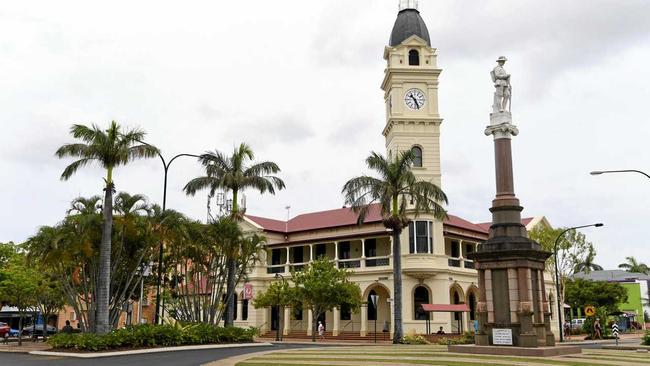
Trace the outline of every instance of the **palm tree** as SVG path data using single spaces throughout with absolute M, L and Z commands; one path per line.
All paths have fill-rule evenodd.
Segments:
M 447 198 L 444 192 L 437 186 L 430 182 L 416 179 L 412 171 L 412 165 L 414 157 L 412 151 L 399 152 L 394 159 L 388 159 L 374 151 L 366 160 L 367 167 L 376 172 L 379 178 L 367 175 L 356 177 L 346 182 L 342 190 L 346 201 L 358 215 L 358 223 L 362 224 L 369 208 L 372 203 L 379 202 L 384 225 L 387 229 L 392 230 L 393 242 L 394 311 L 394 343 L 400 342 L 403 335 L 402 324 L 402 291 L 400 234 L 409 221 L 407 214 L 412 214 L 416 216 L 421 213 L 431 214 L 436 218 L 441 220 L 446 217 L 446 212 L 441 203 L 447 203 Z
M 573 273 L 575 274 L 581 272 L 588 273 L 593 270 L 594 271 L 602 271 L 603 267 L 593 262 L 595 258 L 596 253 L 594 248 L 590 247 L 588 252 L 585 257 L 583 261 L 576 263 Z
M 81 142 L 66 144 L 60 147 L 56 152 L 58 158 L 71 157 L 80 158 L 65 168 L 61 176 L 61 180 L 67 180 L 82 167 L 94 162 L 99 163 L 106 171 L 102 226 L 102 233 L 99 257 L 99 280 L 96 292 L 97 305 L 96 316 L 96 332 L 101 334 L 106 333 L 110 330 L 109 313 L 111 254 L 111 242 L 113 218 L 113 194 L 115 186 L 113 179 L 113 170 L 120 165 L 125 165 L 135 159 L 156 157 L 158 150 L 153 146 L 140 143 L 146 135 L 144 131 L 137 129 L 131 129 L 124 132 L 116 122 L 112 121 L 107 130 L 103 130 L 97 125 L 87 126 L 76 124 L 71 127 L 70 132 L 75 139 L 81 140 Z
M 629 272 L 648 274 L 650 273 L 650 268 L 644 263 L 638 262 L 634 256 L 629 256 L 625 258 L 626 262 L 618 265 L 618 267 L 624 269 Z
M 276 189 L 281 190 L 286 186 L 281 179 L 273 175 L 281 171 L 276 162 L 266 162 L 252 163 L 254 156 L 252 149 L 246 143 L 242 143 L 234 149 L 232 155 L 227 156 L 218 151 L 208 152 L 199 157 L 199 162 L 204 166 L 206 175 L 195 178 L 188 182 L 184 188 L 186 194 L 194 196 L 198 190 L 209 189 L 211 196 L 219 189 L 232 192 L 232 205 L 231 214 L 233 218 L 237 219 L 243 215 L 238 206 L 238 195 L 240 191 L 251 188 L 263 193 L 268 192 L 274 195 Z M 225 326 L 233 326 L 234 307 L 232 302 L 235 286 L 236 259 L 237 245 L 233 245 L 230 251 L 228 267 L 226 299 L 226 316 L 224 322 Z

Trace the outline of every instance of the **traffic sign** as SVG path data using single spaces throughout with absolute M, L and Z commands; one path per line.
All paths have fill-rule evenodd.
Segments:
M 594 316 L 596 313 L 596 308 L 593 306 L 588 306 L 584 309 L 586 317 L 587 316 Z
M 612 326 L 612 333 L 616 340 L 616 345 L 618 345 L 618 341 L 619 337 L 618 338 L 619 332 L 619 328 L 617 323 L 614 323 Z

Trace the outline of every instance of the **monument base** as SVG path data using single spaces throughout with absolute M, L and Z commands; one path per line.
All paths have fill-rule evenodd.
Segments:
M 524 347 L 502 346 L 488 346 L 466 345 L 448 345 L 448 351 L 453 353 L 476 354 L 498 355 L 505 356 L 519 356 L 542 357 L 549 357 L 572 354 L 578 354 L 582 352 L 580 347 L 576 346 L 565 346 L 543 347 Z

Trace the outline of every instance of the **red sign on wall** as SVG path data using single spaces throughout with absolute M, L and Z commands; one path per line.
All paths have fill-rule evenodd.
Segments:
M 249 300 L 253 298 L 253 287 L 251 283 L 245 283 L 244 286 L 244 290 L 243 297 L 245 300 Z

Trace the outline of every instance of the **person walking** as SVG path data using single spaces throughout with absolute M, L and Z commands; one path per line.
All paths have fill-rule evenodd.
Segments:
M 571 332 L 571 326 L 569 321 L 567 319 L 564 324 L 564 337 L 566 338 L 570 338 Z
M 603 339 L 602 336 L 601 330 L 602 332 L 602 330 L 600 322 L 598 318 L 596 318 L 593 326 L 594 330 L 594 339 L 598 338 L 599 339 Z
M 324 340 L 324 331 L 325 329 L 323 323 L 320 321 L 319 320 L 317 331 L 318 329 L 319 338 L 322 340 Z

